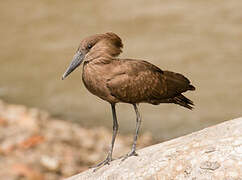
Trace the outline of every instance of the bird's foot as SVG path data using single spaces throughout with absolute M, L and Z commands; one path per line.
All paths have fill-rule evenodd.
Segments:
M 113 160 L 111 156 L 109 154 L 106 159 L 96 165 L 91 167 L 92 168 L 94 168 L 93 171 L 94 172 L 105 165 L 109 165 L 112 160 Z
M 133 150 L 127 154 L 122 158 L 121 162 L 123 162 L 125 160 L 129 157 L 134 156 L 138 156 L 138 155 L 135 150 Z

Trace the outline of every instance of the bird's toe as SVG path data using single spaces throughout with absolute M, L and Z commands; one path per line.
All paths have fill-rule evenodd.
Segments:
M 137 156 L 139 155 L 135 152 L 137 151 L 132 151 L 130 152 L 124 156 L 122 158 L 121 162 L 122 162 L 128 158 L 129 157 L 133 156 Z
M 110 163 L 113 159 L 109 156 L 107 158 L 96 165 L 91 167 L 92 168 L 94 168 L 93 171 L 94 172 L 100 168 L 106 165 L 109 165 Z

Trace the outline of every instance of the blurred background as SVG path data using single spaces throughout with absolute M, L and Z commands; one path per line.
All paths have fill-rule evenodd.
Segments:
M 0 32 L 1 36 L 0 47 L 0 99 L 12 104 L 22 104 L 28 107 L 34 107 L 47 111 L 54 117 L 90 128 L 104 126 L 111 130 L 112 124 L 110 105 L 87 91 L 81 80 L 81 67 L 73 73 L 64 82 L 60 79 L 69 64 L 79 44 L 80 40 L 89 35 L 111 31 L 116 33 L 122 38 L 124 45 L 123 52 L 120 57 L 136 58 L 146 60 L 158 66 L 164 70 L 169 70 L 182 73 L 191 80 L 192 84 L 197 88 L 195 92 L 189 92 L 185 95 L 195 102 L 195 109 L 191 111 L 175 105 L 163 105 L 155 106 L 141 103 L 140 110 L 143 118 L 141 132 L 150 132 L 155 141 L 159 142 L 192 132 L 220 122 L 241 116 L 242 97 L 242 0 L 198 0 L 194 1 L 182 0 L 161 0 L 147 1 L 143 0 L 123 1 L 82 1 L 46 0 L 36 1 L 24 0 L 20 1 L 14 0 L 0 1 Z M 135 126 L 135 114 L 131 105 L 119 104 L 117 108 L 118 119 L 120 124 L 120 131 L 123 135 L 133 133 Z

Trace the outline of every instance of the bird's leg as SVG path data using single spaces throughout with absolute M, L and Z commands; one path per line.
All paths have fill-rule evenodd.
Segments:
M 111 104 L 112 111 L 113 121 L 113 132 L 112 139 L 108 154 L 106 159 L 95 166 L 92 168 L 96 168 L 93 170 L 95 171 L 98 167 L 103 166 L 107 164 L 112 161 L 112 155 L 114 144 L 118 129 L 118 125 L 116 113 L 115 104 Z
M 123 161 L 129 157 L 132 156 L 137 156 L 138 154 L 136 152 L 136 145 L 138 134 L 140 128 L 141 122 L 141 117 L 136 104 L 133 104 L 136 115 L 136 127 L 135 134 L 132 147 L 131 151 L 126 155 L 123 157 L 122 161 Z

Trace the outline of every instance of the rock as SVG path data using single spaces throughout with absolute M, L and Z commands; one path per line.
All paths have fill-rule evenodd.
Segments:
M 191 134 L 158 144 L 142 149 L 138 151 L 139 156 L 129 158 L 122 163 L 120 159 L 116 160 L 94 172 L 90 169 L 84 172 L 67 179 L 65 180 L 98 180 L 113 179 L 117 180 L 140 179 L 140 180 L 147 179 L 182 180 L 219 179 L 217 180 L 226 179 L 237 180 L 242 179 L 242 118 L 231 120 L 202 130 Z
M 41 157 L 41 161 L 40 161 L 41 163 L 47 170 L 57 172 L 60 168 L 60 163 L 58 159 L 53 157 L 49 157 L 49 156 L 44 155 Z

